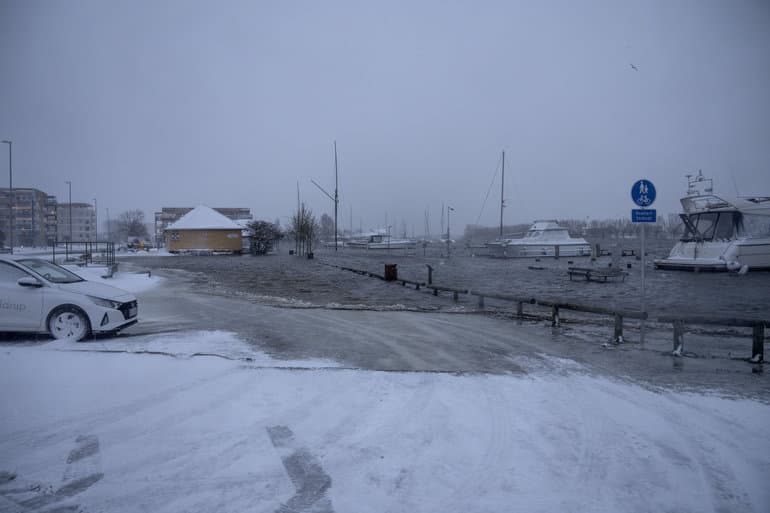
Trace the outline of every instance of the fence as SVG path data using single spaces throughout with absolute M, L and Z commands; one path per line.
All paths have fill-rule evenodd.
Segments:
M 64 256 L 65 262 L 75 262 L 81 264 L 98 263 L 112 268 L 116 265 L 115 254 L 115 246 L 113 242 L 101 241 L 85 241 L 81 242 L 57 241 L 53 243 L 52 252 L 52 259 L 55 263 L 57 255 L 57 248 L 59 251 L 59 255 Z

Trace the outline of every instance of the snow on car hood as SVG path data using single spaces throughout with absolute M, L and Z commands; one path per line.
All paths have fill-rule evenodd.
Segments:
M 128 302 L 137 299 L 133 295 L 121 289 L 108 285 L 88 280 L 79 282 L 56 284 L 60 289 L 72 292 L 111 300 L 121 302 Z

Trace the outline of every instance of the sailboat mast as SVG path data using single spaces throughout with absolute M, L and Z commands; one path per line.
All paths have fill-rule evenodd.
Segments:
M 297 214 L 295 227 L 295 254 L 299 256 L 300 244 L 300 237 L 299 233 L 301 224 L 302 224 L 300 207 L 300 196 L 299 179 L 297 182 Z
M 338 249 L 338 230 L 337 226 L 338 216 L 338 165 L 337 154 L 336 139 L 334 142 L 334 150 L 335 172 L 335 188 L 334 205 L 335 209 L 334 213 L 335 217 L 334 221 L 335 237 L 335 253 Z
M 444 219 L 445 207 L 444 203 L 442 203 L 441 210 L 441 223 L 440 234 L 440 238 L 443 237 L 444 229 Z
M 504 195 L 505 161 L 505 153 L 503 150 L 502 155 L 502 169 L 501 192 L 500 215 L 500 220 L 499 235 L 502 240 L 503 234 L 503 219 L 504 199 Z

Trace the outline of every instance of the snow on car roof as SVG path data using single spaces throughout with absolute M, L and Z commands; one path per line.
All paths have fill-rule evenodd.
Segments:
M 199 205 L 175 222 L 167 227 L 166 230 L 215 229 L 241 229 L 241 227 L 229 218 L 209 207 L 204 205 Z

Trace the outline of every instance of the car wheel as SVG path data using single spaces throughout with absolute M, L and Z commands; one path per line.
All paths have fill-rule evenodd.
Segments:
M 80 309 L 73 307 L 61 307 L 52 313 L 49 318 L 48 327 L 49 331 L 54 338 L 64 340 L 80 341 L 88 335 L 91 331 L 89 321 L 87 317 Z

